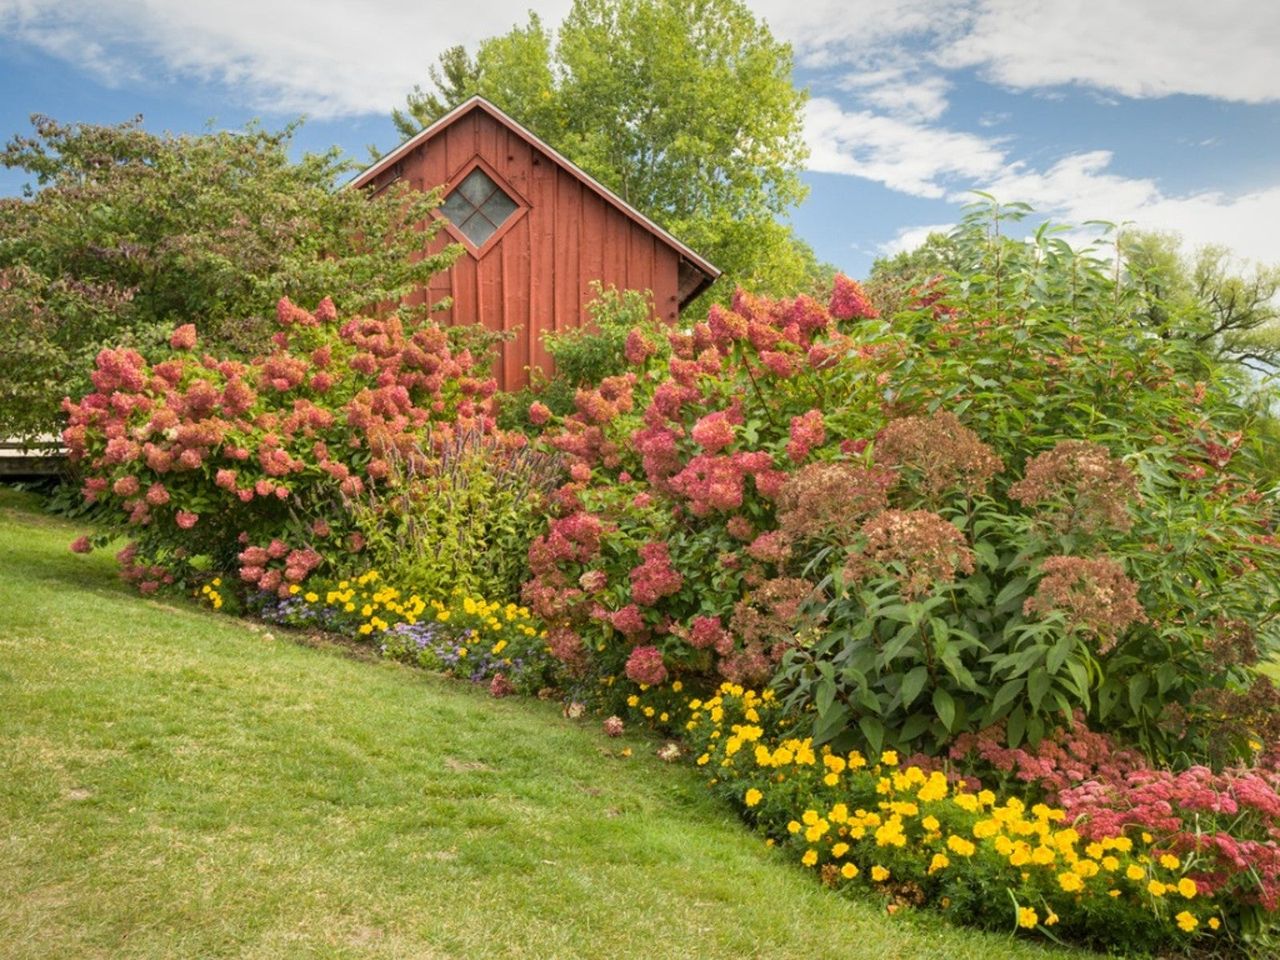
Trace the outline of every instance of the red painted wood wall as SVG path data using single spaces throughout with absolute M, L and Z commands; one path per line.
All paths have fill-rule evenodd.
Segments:
M 375 188 L 402 177 L 416 189 L 430 189 L 464 175 L 477 155 L 528 206 L 515 223 L 477 255 L 470 247 L 447 272 L 436 275 L 428 290 L 413 294 L 413 304 L 453 297 L 452 309 L 435 314 L 445 324 L 481 323 L 495 331 L 518 331 L 514 339 L 503 345 L 495 374 L 502 389 L 517 389 L 528 382 L 527 367 L 552 368 L 539 334 L 581 326 L 587 318 L 584 307 L 592 299 L 591 280 L 623 289 L 651 290 L 656 313 L 671 322 L 678 316 L 680 254 L 660 237 L 610 203 L 541 150 L 479 108 L 457 118 L 372 180 Z M 441 229 L 428 249 L 433 253 L 461 236 Z

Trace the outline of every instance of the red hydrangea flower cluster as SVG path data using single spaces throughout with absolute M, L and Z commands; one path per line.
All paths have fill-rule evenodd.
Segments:
M 667 679 L 668 673 L 661 653 L 655 646 L 638 646 L 633 649 L 628 657 L 625 668 L 626 677 L 638 684 L 644 684 L 655 687 L 660 685 Z

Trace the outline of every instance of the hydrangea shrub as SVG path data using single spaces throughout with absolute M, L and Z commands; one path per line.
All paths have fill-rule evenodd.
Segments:
M 105 349 L 97 355 L 91 394 L 63 405 L 70 421 L 63 438 L 82 475 L 85 500 L 109 505 L 131 541 L 120 554 L 123 575 L 148 594 L 168 585 L 191 589 L 218 573 L 231 573 L 247 588 L 283 595 L 319 570 L 355 566 L 366 539 L 348 507 L 349 502 L 385 485 L 395 463 L 423 464 L 434 455 L 426 436 L 443 445 L 458 431 L 491 431 L 494 385 L 467 351 L 454 352 L 444 331 L 431 322 L 404 323 L 398 316 L 339 318 L 329 299 L 310 312 L 284 299 L 278 303 L 277 328 L 264 354 L 249 361 L 221 359 L 200 351 L 196 326 L 186 323 L 173 332 L 168 356 L 151 363 L 129 348 Z

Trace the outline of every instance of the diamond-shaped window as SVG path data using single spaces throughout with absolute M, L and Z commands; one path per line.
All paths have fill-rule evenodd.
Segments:
M 519 209 L 517 203 L 500 188 L 480 167 L 476 167 L 449 194 L 439 209 L 460 232 L 478 249 Z

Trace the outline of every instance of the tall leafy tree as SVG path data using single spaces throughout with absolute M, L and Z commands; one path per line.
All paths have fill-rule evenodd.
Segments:
M 256 348 L 277 300 L 286 295 L 309 307 L 329 295 L 344 312 L 400 298 L 449 263 L 457 250 L 423 258 L 423 230 L 439 229 L 427 214 L 439 196 L 392 188 L 375 197 L 339 188 L 349 169 L 336 150 L 292 160 L 289 152 L 296 125 L 274 132 L 260 128 L 186 136 L 156 135 L 143 130 L 139 120 L 114 126 L 63 123 L 35 116 L 33 135 L 13 137 L 0 153 L 0 164 L 32 175 L 25 197 L 0 198 L 0 426 L 0 435 L 27 435 L 58 430 L 60 399 L 85 387 L 93 354 L 104 344 L 127 344 L 146 350 L 179 324 L 195 321 L 206 344 L 232 354 Z
M 799 174 L 807 153 L 802 137 L 802 114 L 806 93 L 792 84 L 792 51 L 738 0 L 576 0 L 554 36 L 536 16 L 504 35 L 481 42 L 472 58 L 460 49 L 448 50 L 431 74 L 431 89 L 416 88 L 394 117 L 402 134 L 411 135 L 472 94 L 481 94 L 515 117 L 588 172 L 720 266 L 727 277 L 710 296 L 725 296 L 733 285 L 790 292 L 813 285 L 830 273 L 782 219 L 806 194 Z
M 1222 245 L 1204 245 L 1188 255 L 1176 233 L 1131 230 L 1121 234 L 1120 245 L 1126 281 L 1141 294 L 1144 320 L 1167 336 L 1188 339 L 1214 352 L 1221 359 L 1234 362 L 1264 376 L 1274 376 L 1280 369 L 1280 265 L 1242 264 Z

